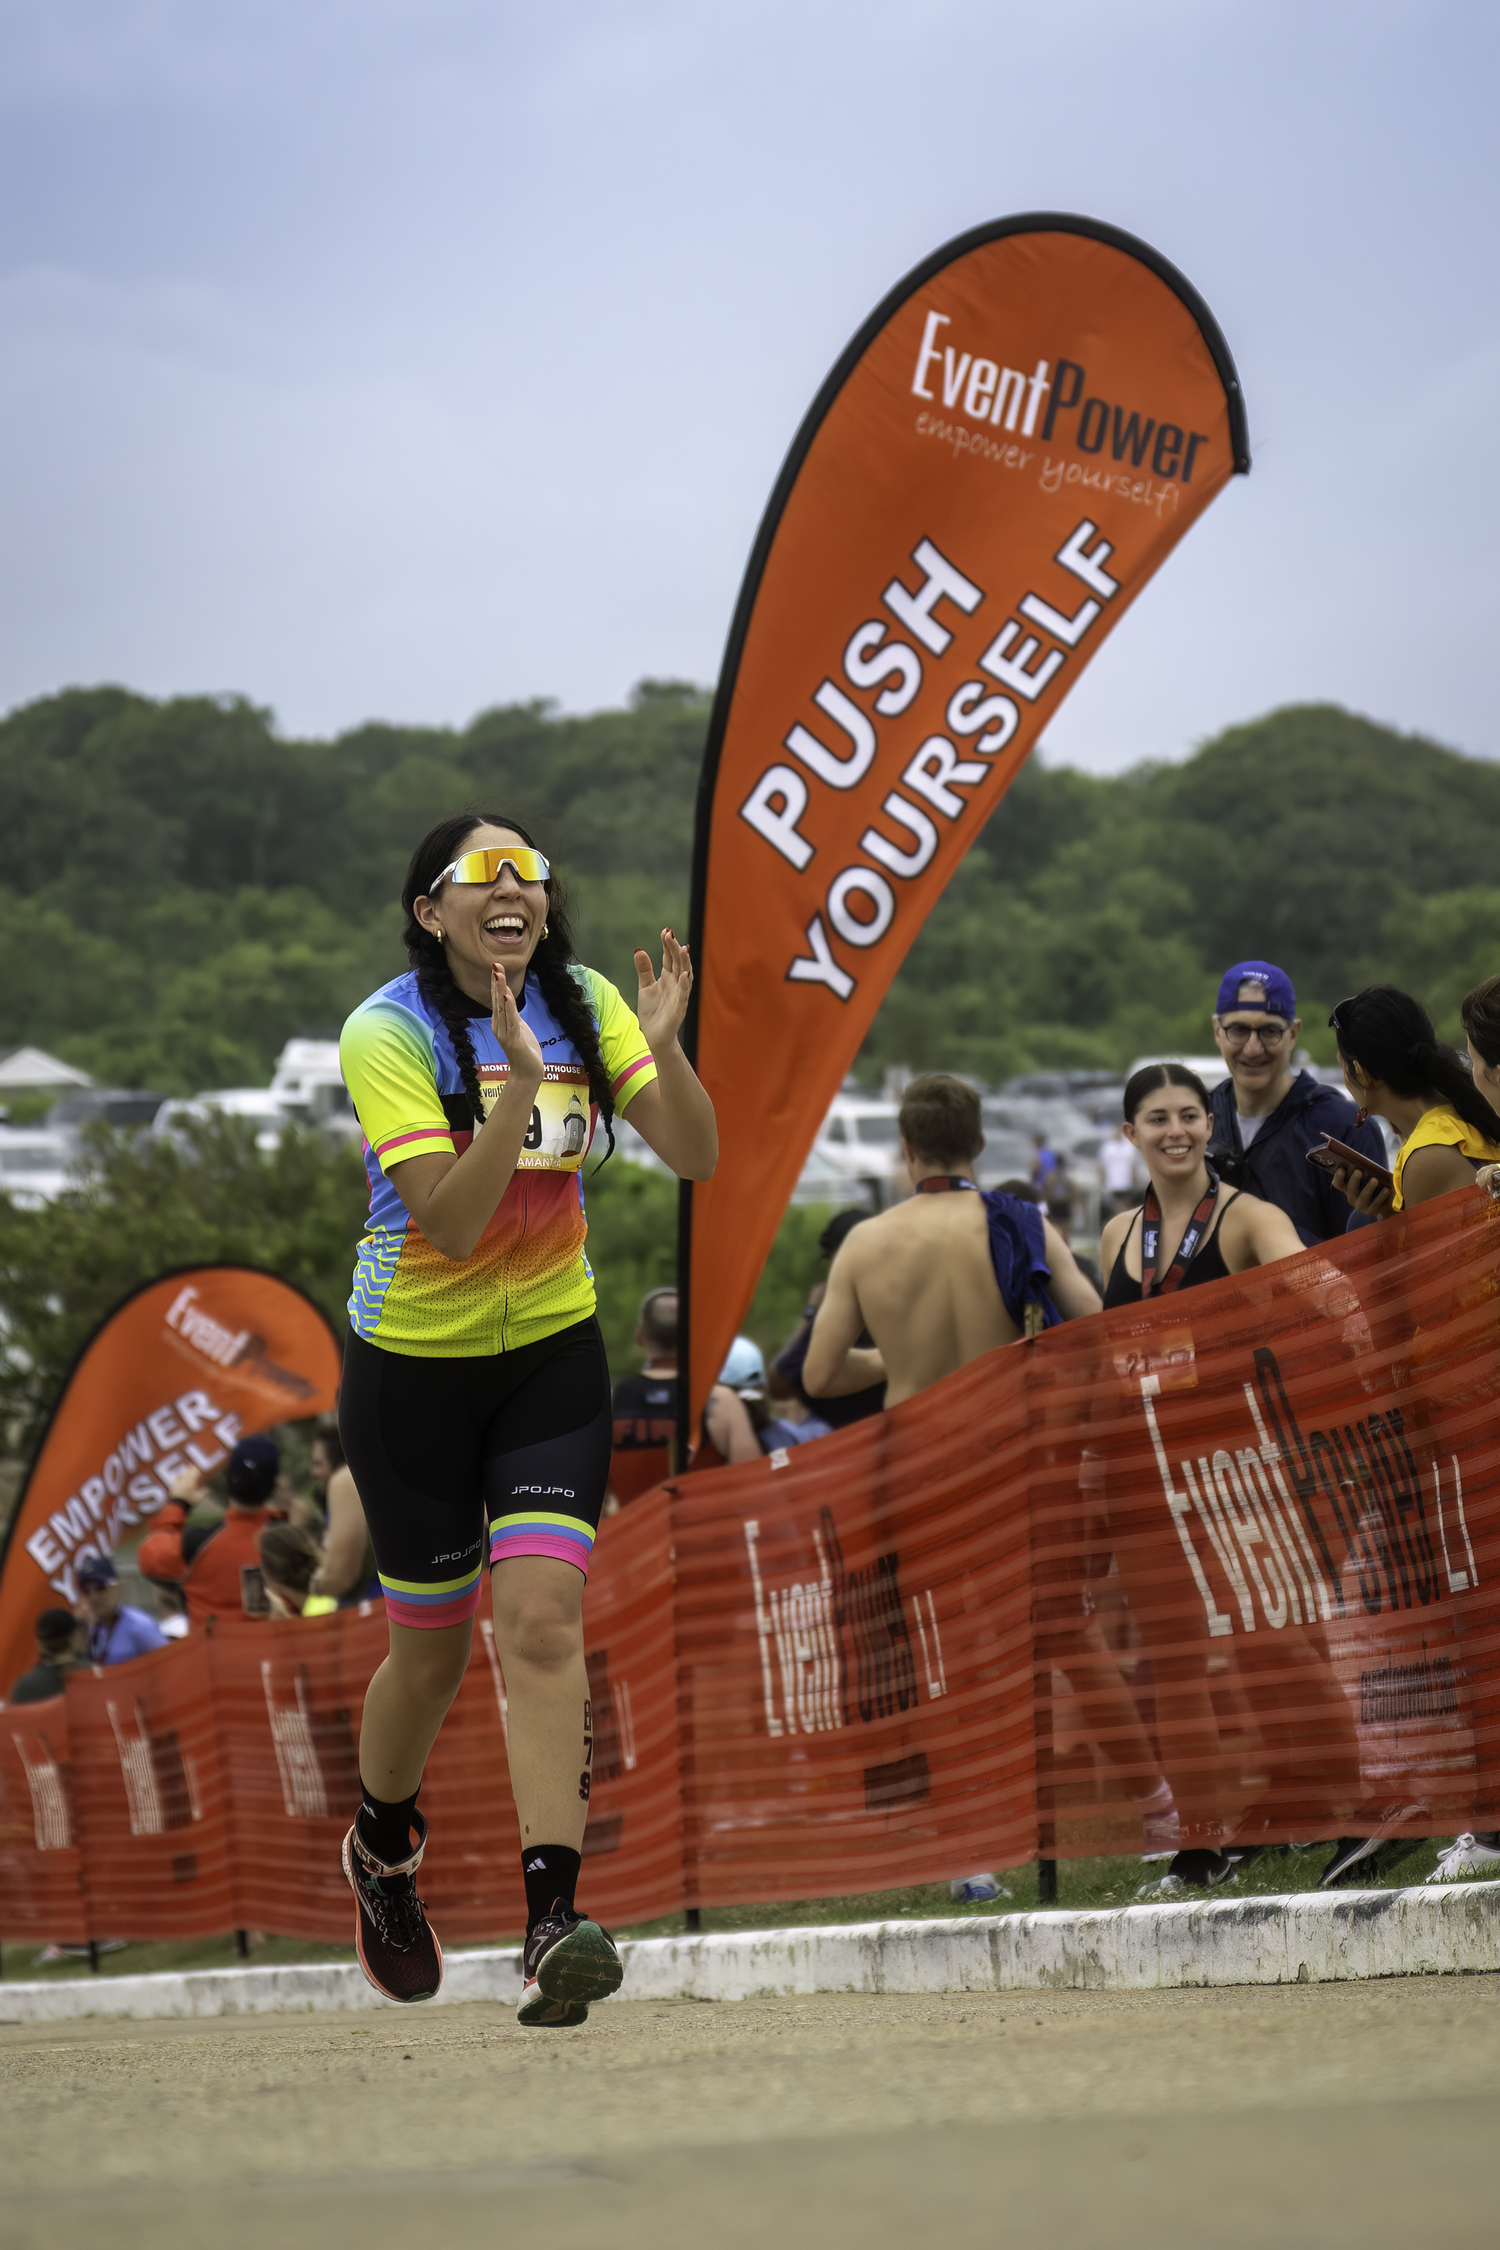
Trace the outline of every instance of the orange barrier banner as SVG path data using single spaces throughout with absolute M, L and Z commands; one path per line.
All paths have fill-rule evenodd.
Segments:
M 322 1312 L 295 1287 L 260 1269 L 224 1265 L 184 1269 L 152 1280 L 116 1307 L 88 1342 L 68 1378 L 23 1488 L 0 1560 L 0 1690 L 34 1661 L 32 1627 L 42 1609 L 75 1601 L 74 1567 L 85 1555 L 112 1550 L 164 1504 L 172 1479 L 190 1467 L 212 1474 L 242 1435 L 333 1409 L 341 1371 L 337 1340 Z
M 0 1711 L 0 1937 L 37 1943 L 86 1941 L 91 1931 L 70 1775 L 70 1702 L 65 1696 L 49 1703 Z
M 1500 1826 L 1500 1209 L 1477 1189 L 1452 1195 L 1266 1269 L 1064 1326 L 991 1354 L 893 1411 L 801 1449 L 664 1485 L 603 1525 L 584 1608 L 596 1747 L 582 1899 L 603 1919 L 630 1924 L 679 1909 L 870 1891 L 1049 1857 L 1372 1835 L 1418 1837 Z M 185 1936 L 239 1926 L 347 1940 L 351 1913 L 337 1846 L 358 1799 L 354 1752 L 362 1690 L 385 1645 L 383 1618 L 350 1612 L 309 1622 L 245 1620 L 69 1684 L 57 1703 L 0 1714 L 0 1937 Z M 505 1683 L 484 1626 L 423 1786 L 433 1834 L 422 1884 L 445 1942 L 514 1934 L 523 1924 L 517 1833 L 505 1774 Z
M 684 1397 L 695 1421 L 751 1294 L 817 1128 L 922 922 L 1072 684 L 1169 553 L 1249 455 L 1242 396 L 1228 347 L 1207 307 L 1177 269 L 1136 238 L 1087 219 L 1044 213 L 995 222 L 949 243 L 898 285 L 847 348 L 799 430 L 762 522 L 733 621 L 705 753 L 695 832 L 691 933 L 699 979 L 686 1039 L 719 1116 L 721 1157 L 712 1182 L 683 1185 L 679 1276 L 685 1300 Z

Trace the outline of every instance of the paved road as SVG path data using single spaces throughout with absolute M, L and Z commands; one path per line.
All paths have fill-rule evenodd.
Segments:
M 1378 1984 L 1154 1994 L 1046 1994 L 937 1998 L 841 1996 L 731 2004 L 611 2004 L 577 2033 L 525 2033 L 496 2005 L 187 2024 L 80 2023 L 0 2029 L 0 2241 L 10 2250 L 212 2244 L 218 2250 L 325 2250 L 332 2240 L 441 2241 L 444 2250 L 544 2238 L 550 2250 L 882 2249 L 893 2244 L 1121 2250 L 1209 2241 L 1225 2249 L 1317 2250 L 1492 2224 L 1500 2101 L 1500 1977 Z

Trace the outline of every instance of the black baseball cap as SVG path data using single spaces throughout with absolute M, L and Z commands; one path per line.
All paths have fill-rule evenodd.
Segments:
M 280 1452 L 274 1441 L 261 1433 L 241 1440 L 231 1452 L 225 1473 L 226 1487 L 235 1500 L 258 1501 L 267 1497 L 274 1487 L 280 1467 Z

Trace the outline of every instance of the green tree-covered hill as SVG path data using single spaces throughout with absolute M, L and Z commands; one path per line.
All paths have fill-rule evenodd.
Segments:
M 287 740 L 248 702 L 191 698 L 159 703 L 113 688 L 74 691 L 16 710 L 0 726 L 0 1045 L 34 1041 L 105 1078 L 177 1091 L 264 1080 L 288 1034 L 337 1024 L 370 987 L 402 966 L 395 901 L 410 845 L 438 813 L 467 802 L 514 814 L 537 834 L 570 883 L 584 955 L 631 990 L 631 945 L 685 914 L 693 793 L 709 706 L 690 686 L 644 682 L 628 709 L 569 719 L 538 703 L 490 711 L 462 731 L 368 725 L 326 743 Z M 1293 974 L 1313 1039 L 1334 1000 L 1370 977 L 1391 977 L 1421 994 L 1451 1030 L 1462 991 L 1500 964 L 1500 897 L 1488 864 L 1500 817 L 1500 768 L 1326 706 L 1303 706 L 1228 730 L 1187 759 L 1105 779 L 1032 764 L 1004 799 L 920 937 L 874 1029 L 861 1067 L 949 1065 L 988 1079 L 1048 1063 L 1116 1065 L 1165 1042 L 1201 1045 L 1219 971 L 1239 956 L 1267 954 Z
M 35 1041 L 105 1077 L 178 1091 L 264 1079 L 289 1033 L 337 1024 L 374 984 L 401 967 L 396 900 L 409 846 L 438 813 L 470 801 L 522 819 L 572 883 L 584 955 L 631 991 L 631 944 L 685 915 L 692 801 L 708 706 L 695 689 L 646 683 L 626 710 L 567 720 L 538 705 L 488 712 L 462 732 L 369 726 L 327 744 L 285 741 L 248 703 L 154 702 L 114 689 L 70 692 L 11 714 L 0 736 L 0 1045 Z M 992 1080 L 1024 1067 L 1070 1062 L 1119 1066 L 1149 1047 L 1204 1044 L 1217 977 L 1232 959 L 1268 953 L 1294 976 L 1315 1052 L 1328 1055 L 1327 1006 L 1366 979 L 1389 975 L 1423 996 L 1451 1034 L 1462 992 L 1500 965 L 1500 894 L 1488 871 L 1500 807 L 1500 769 L 1326 707 L 1304 707 L 1226 732 L 1187 761 L 1103 779 L 1032 765 L 1003 801 L 921 935 L 875 1026 L 861 1067 L 946 1065 Z M 99 1169 L 78 1191 L 35 1213 L 0 1202 L 0 1438 L 21 1450 L 34 1439 L 74 1353 L 104 1312 L 145 1274 L 188 1259 L 249 1258 L 290 1274 L 340 1320 L 367 1194 L 356 1151 L 297 1134 L 266 1154 L 242 1121 L 209 1122 L 189 1150 L 140 1139 L 101 1144 Z M 636 1300 L 674 1272 L 675 1192 L 669 1179 L 617 1164 L 590 1178 L 588 1199 L 602 1323 L 616 1371 L 630 1365 Z M 785 1336 L 816 1273 L 819 1212 L 790 1211 L 744 1326 L 768 1350 Z

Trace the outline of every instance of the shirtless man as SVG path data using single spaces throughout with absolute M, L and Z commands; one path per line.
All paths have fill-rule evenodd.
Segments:
M 887 1379 L 887 1406 L 902 1402 L 994 1347 L 1020 1339 L 1024 1312 L 1018 1297 L 1016 1316 L 1007 1310 L 992 1262 L 988 1210 L 978 1191 L 973 1168 L 984 1145 L 978 1094 L 956 1078 L 934 1073 L 911 1082 L 897 1119 L 913 1197 L 852 1230 L 836 1256 L 814 1326 L 803 1373 L 804 1388 L 813 1396 L 839 1396 Z M 1047 1292 L 1065 1320 L 1097 1312 L 1102 1304 L 1055 1227 L 1044 1218 L 1045 1258 L 1051 1274 Z M 876 1348 L 858 1349 L 857 1338 L 867 1328 Z

